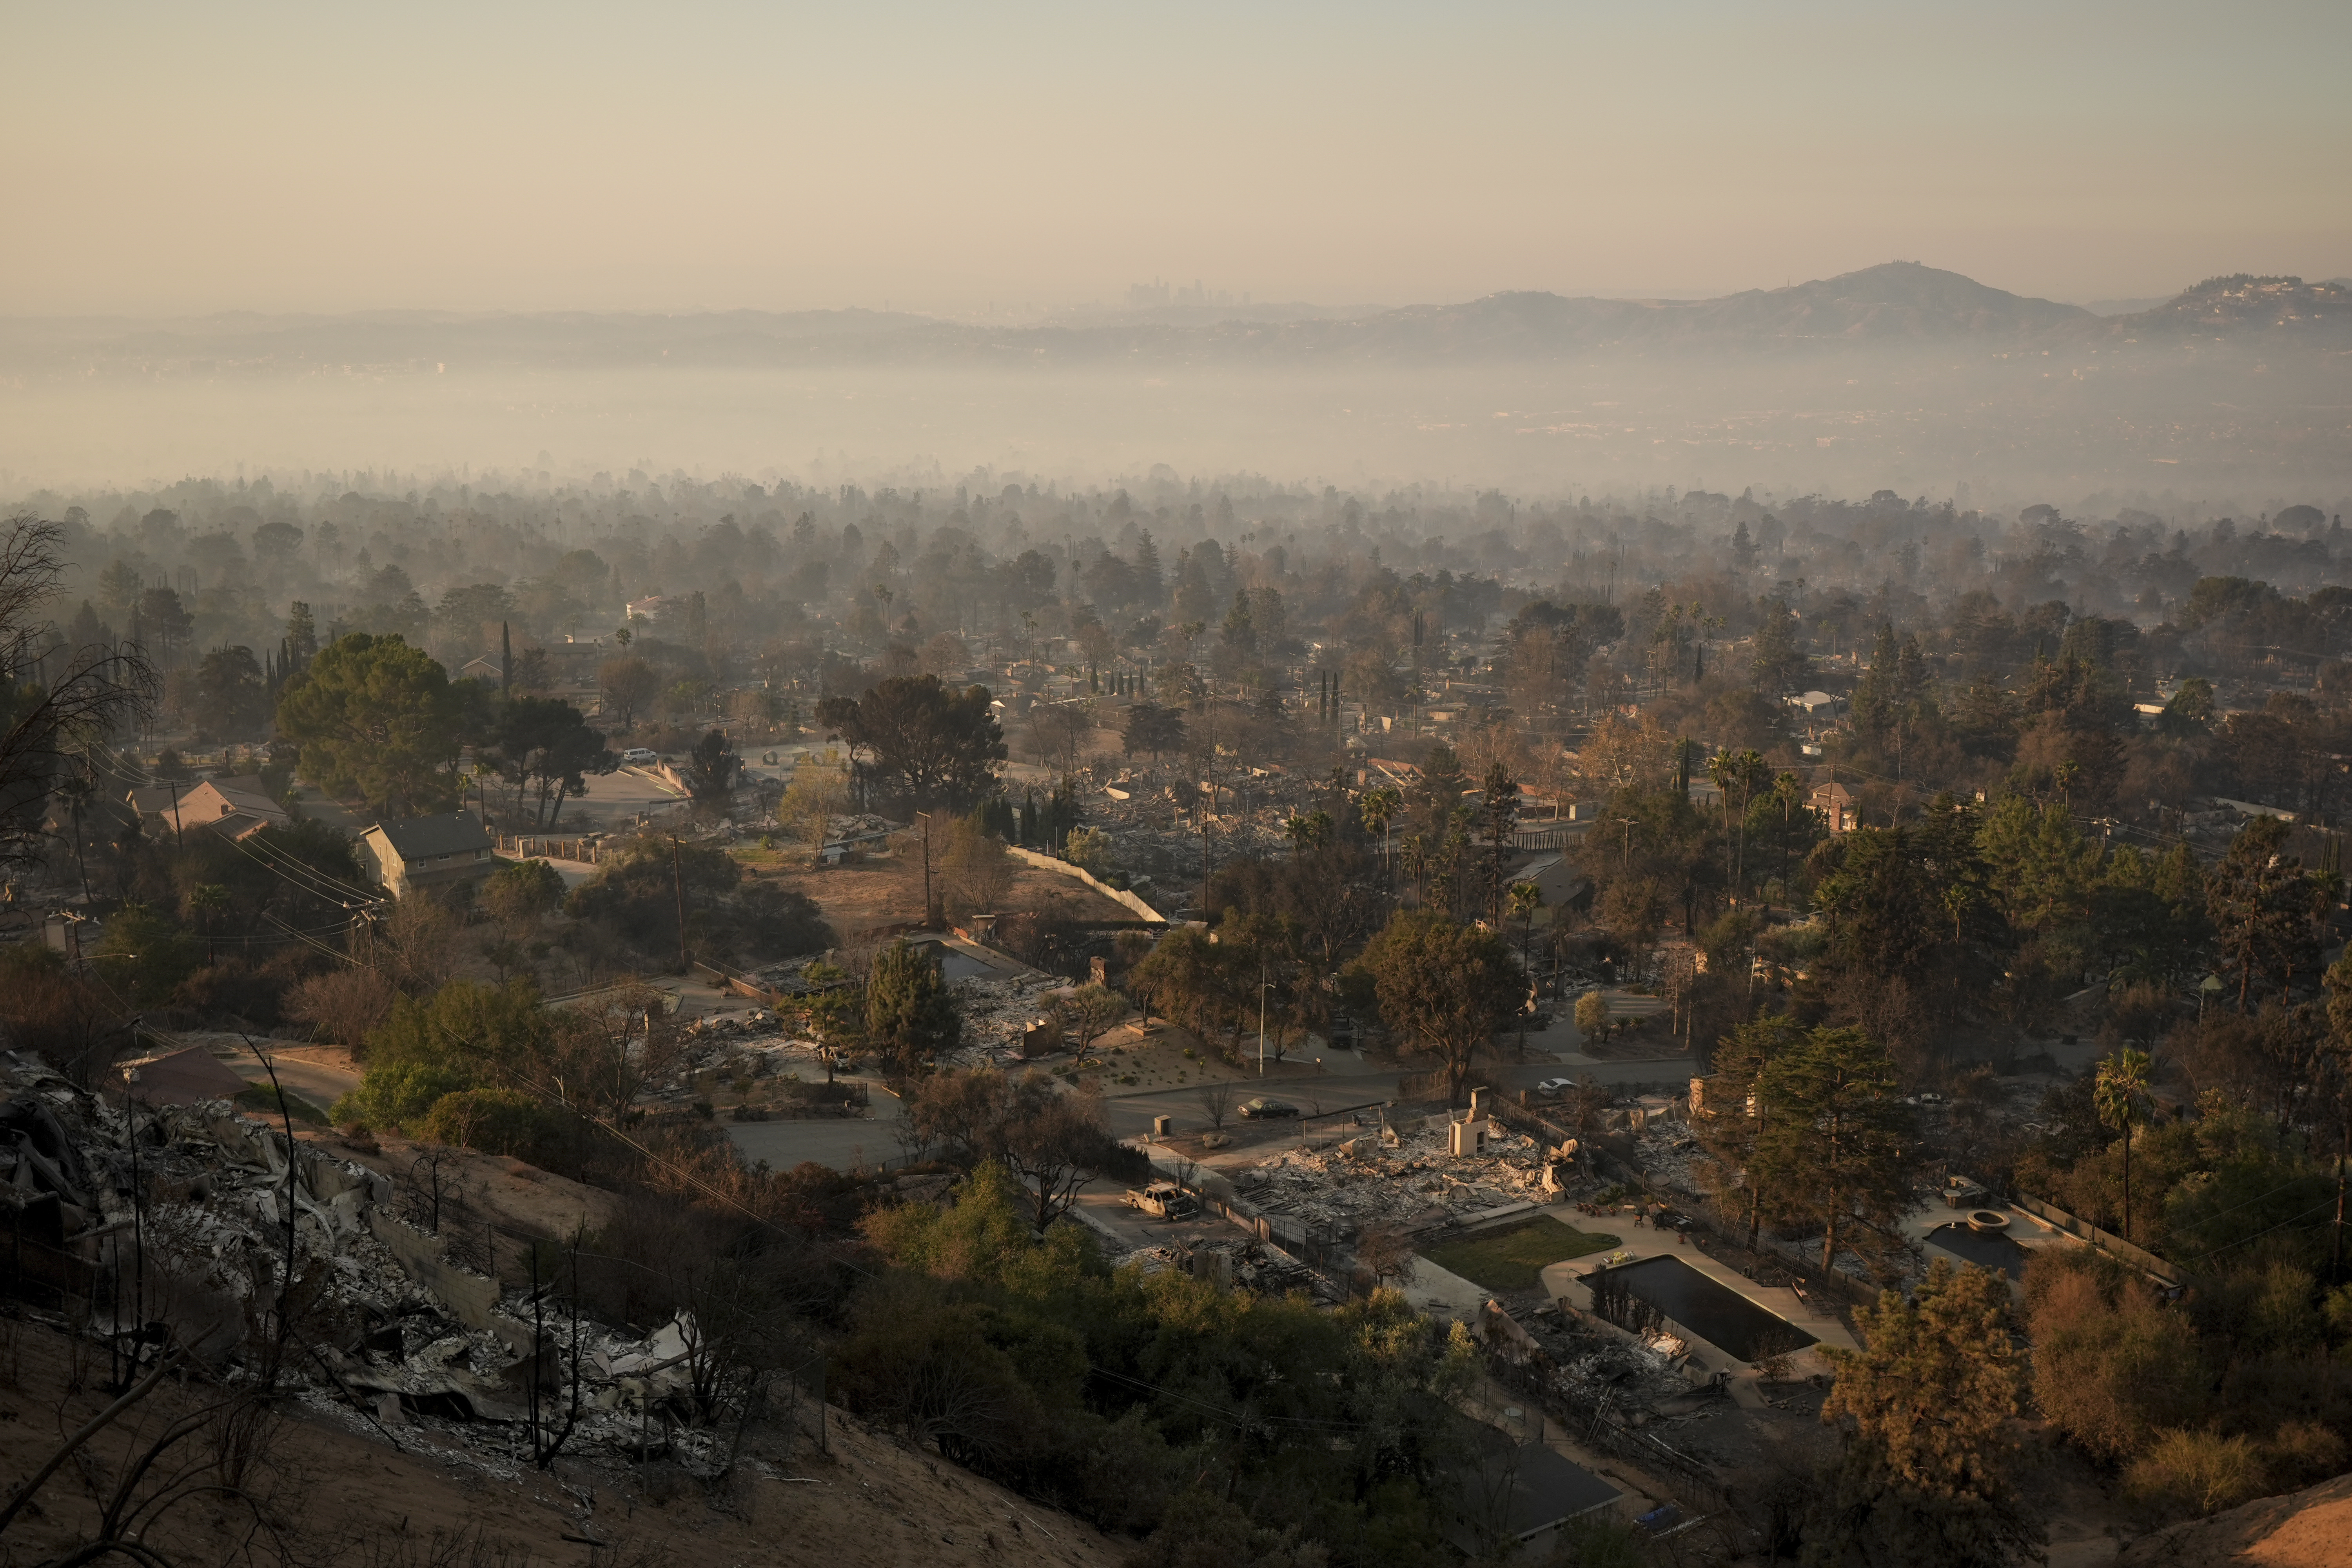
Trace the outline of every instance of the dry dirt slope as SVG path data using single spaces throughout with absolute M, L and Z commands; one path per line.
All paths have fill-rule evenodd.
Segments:
M 344 1410 L 294 1405 L 247 1489 L 268 1497 L 268 1515 L 295 1533 L 299 1559 L 329 1568 L 426 1568 L 447 1558 L 432 1544 L 473 1531 L 494 1544 L 510 1568 L 520 1559 L 564 1568 L 740 1568 L 751 1564 L 982 1566 L 1037 1563 L 1111 1568 L 1132 1548 L 949 1465 L 908 1451 L 834 1412 L 828 1454 L 781 1429 L 769 1434 L 736 1482 L 714 1494 L 673 1469 L 558 1464 L 551 1475 L 517 1465 L 492 1469 L 424 1427 L 405 1424 L 390 1429 L 398 1449 Z M 106 1405 L 104 1352 L 37 1322 L 0 1320 L 0 1498 L 45 1462 L 60 1437 Z M 0 1555 L 18 1563 L 47 1562 L 89 1534 L 99 1489 L 121 1474 L 132 1443 L 170 1416 L 177 1392 L 163 1394 L 89 1445 L 89 1464 L 65 1466 L 0 1540 Z M 146 1542 L 175 1563 L 216 1563 L 241 1521 L 235 1511 L 199 1500 Z M 77 1352 L 83 1362 L 85 1387 L 67 1393 Z
M 2352 1474 L 2295 1492 L 2253 1501 L 2203 1521 L 2174 1526 L 2135 1541 L 2116 1560 L 2128 1568 L 2219 1568 L 2241 1564 L 2262 1568 L 2345 1568 L 2352 1563 Z

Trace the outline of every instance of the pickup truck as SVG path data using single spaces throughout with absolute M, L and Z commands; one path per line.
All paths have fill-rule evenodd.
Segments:
M 1151 1184 L 1143 1189 L 1129 1189 L 1125 1195 L 1126 1205 L 1152 1215 L 1171 1221 L 1194 1217 L 1202 1211 L 1195 1196 L 1173 1182 L 1161 1181 Z

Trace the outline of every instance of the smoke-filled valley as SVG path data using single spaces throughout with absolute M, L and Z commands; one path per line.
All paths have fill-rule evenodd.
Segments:
M 266 5 L 0 7 L 12 128 L 0 144 L 0 1568 L 2341 1568 L 2352 1527 L 2352 8 L 2336 5 L 1615 6 Z

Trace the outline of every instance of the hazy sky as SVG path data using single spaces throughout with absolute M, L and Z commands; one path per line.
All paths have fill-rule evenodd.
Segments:
M 1597 293 L 1719 292 L 1915 258 L 2021 292 L 2070 300 L 2164 294 L 2217 271 L 2352 274 L 2352 4 L 2301 5 L 1513 5 L 730 4 L 41 4 L 0 0 L 10 90 L 0 145 L 0 314 L 282 310 L 882 306 L 943 311 L 1112 299 L 1153 274 L 1270 300 L 1405 303 L 1521 288 Z

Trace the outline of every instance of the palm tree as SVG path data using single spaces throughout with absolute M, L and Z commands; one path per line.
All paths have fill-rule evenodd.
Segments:
M 1783 829 L 1780 836 L 1781 865 L 1780 879 L 1785 890 L 1789 873 L 1788 858 L 1789 829 L 1795 811 L 1805 800 L 1803 781 L 1793 772 L 1781 772 L 1772 782 L 1772 798 L 1780 807 L 1783 816 Z
M 1771 781 L 1770 770 L 1762 756 L 1751 747 L 1737 752 L 1719 751 L 1707 762 L 1708 773 L 1721 795 L 1725 822 L 1727 871 L 1735 900 L 1738 897 L 1744 869 L 1744 843 L 1745 821 L 1748 804 L 1756 791 Z M 1736 838 L 1733 819 L 1733 799 L 1736 792 L 1738 802 L 1738 823 Z
M 1389 871 L 1391 859 L 1389 836 L 1393 818 L 1402 805 L 1402 795 L 1394 788 L 1384 786 L 1368 791 L 1360 797 L 1360 809 L 1363 825 L 1368 832 L 1379 834 L 1381 837 L 1384 873 Z
M 2097 1065 L 2094 1099 L 2102 1123 L 2120 1129 L 2123 1137 L 2122 1193 L 2122 1235 L 2129 1240 L 2129 1163 L 2131 1131 L 2146 1099 L 2153 1063 L 2148 1052 L 2127 1046 Z

